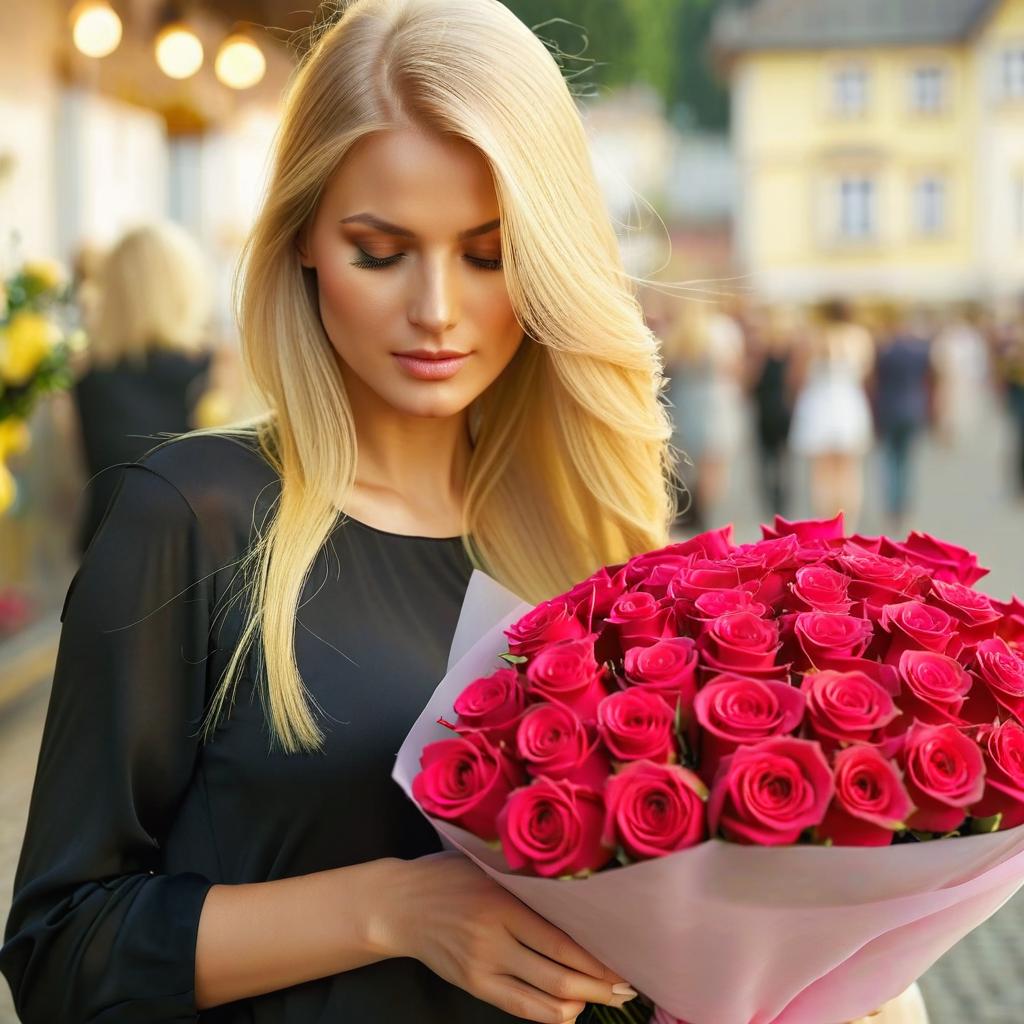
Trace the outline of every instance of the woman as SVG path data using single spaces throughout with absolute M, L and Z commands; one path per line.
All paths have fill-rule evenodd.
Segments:
M 292 83 L 264 202 L 246 247 L 238 313 L 245 359 L 270 413 L 235 430 L 198 431 L 164 443 L 124 471 L 118 492 L 69 591 L 41 755 L 1 962 L 24 1022 L 195 1020 L 218 1022 L 408 1024 L 574 1020 L 588 1002 L 621 1006 L 632 990 L 565 935 L 504 891 L 464 857 L 450 853 L 390 776 L 399 744 L 442 675 L 468 579 L 476 565 L 531 602 L 554 595 L 598 567 L 665 544 L 674 509 L 667 477 L 670 422 L 658 398 L 661 359 L 634 297 L 591 165 L 583 125 L 557 64 L 543 43 L 495 0 L 356 0 L 317 42 Z
M 90 338 L 88 368 L 77 380 L 73 390 L 89 481 L 79 520 L 78 550 L 84 554 L 109 504 L 120 477 L 120 466 L 143 456 L 162 432 L 183 433 L 195 424 L 193 418 L 196 403 L 207 386 L 211 361 L 206 328 L 211 306 L 208 270 L 198 247 L 183 229 L 167 221 L 140 226 L 124 234 L 100 264 L 97 280 L 80 293 Z
M 874 342 L 867 328 L 852 321 L 847 305 L 838 299 L 823 304 L 821 325 L 797 352 L 794 370 L 797 392 L 790 435 L 790 448 L 810 460 L 810 481 L 813 515 L 817 518 L 829 518 L 843 510 L 848 534 L 855 532 L 863 500 L 863 461 L 873 442 L 871 413 L 864 385 L 874 363 Z

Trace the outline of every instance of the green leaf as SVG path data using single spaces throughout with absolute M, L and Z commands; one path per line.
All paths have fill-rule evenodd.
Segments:
M 511 665 L 521 664 L 529 660 L 527 657 L 514 655 L 508 652 L 505 652 L 497 656 Z
M 969 829 L 972 834 L 976 834 L 989 833 L 999 831 L 1004 813 L 1000 812 L 995 815 L 984 818 L 975 818 L 971 819 Z

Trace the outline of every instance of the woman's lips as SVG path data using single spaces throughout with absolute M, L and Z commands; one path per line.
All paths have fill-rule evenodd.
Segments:
M 467 359 L 468 355 L 451 358 L 431 359 L 394 354 L 394 356 L 403 370 L 416 379 L 427 380 L 440 380 L 452 377 Z

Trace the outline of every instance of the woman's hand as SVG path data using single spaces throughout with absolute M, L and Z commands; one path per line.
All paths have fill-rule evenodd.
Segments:
M 636 995 L 628 985 L 622 995 L 612 990 L 624 981 L 583 949 L 566 934 L 541 917 L 491 879 L 469 859 L 455 852 L 444 852 L 394 864 L 394 881 L 382 898 L 382 908 L 373 925 L 373 939 L 384 956 L 413 956 L 446 980 L 514 1016 L 548 1024 L 565 1024 L 576 1020 L 588 1002 L 618 1007 Z

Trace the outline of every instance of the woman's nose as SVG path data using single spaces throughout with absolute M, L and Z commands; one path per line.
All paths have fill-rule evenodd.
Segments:
M 450 329 L 457 322 L 459 301 L 457 275 L 446 259 L 438 258 L 424 263 L 423 270 L 416 284 L 416 293 L 411 304 L 410 320 L 432 334 Z

